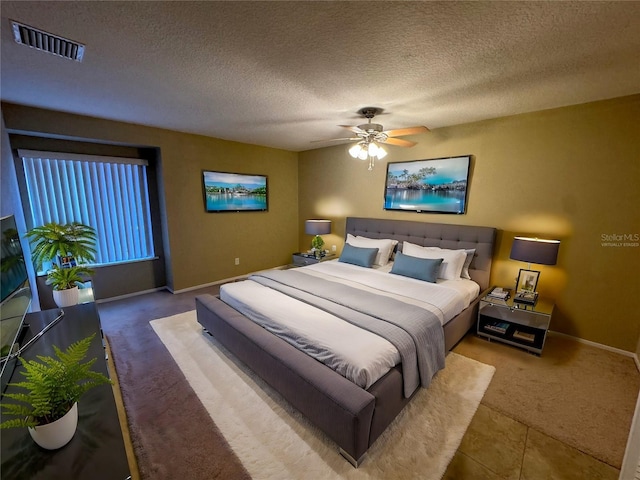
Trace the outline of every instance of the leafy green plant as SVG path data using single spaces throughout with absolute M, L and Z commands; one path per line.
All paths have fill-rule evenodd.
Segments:
M 47 262 L 57 263 L 59 257 L 74 257 L 77 262 L 89 263 L 95 261 L 95 251 L 96 233 L 94 228 L 77 222 L 62 224 L 52 222 L 32 229 L 26 235 L 32 245 L 32 258 L 36 268 L 40 269 Z
M 72 344 L 64 352 L 54 345 L 55 357 L 37 356 L 40 361 L 19 359 L 26 370 L 20 373 L 25 377 L 26 381 L 9 384 L 24 389 L 29 393 L 4 393 L 5 397 L 15 400 L 21 403 L 1 403 L 3 414 L 17 417 L 0 423 L 0 428 L 33 427 L 50 423 L 62 418 L 80 398 L 85 392 L 99 385 L 113 383 L 106 376 L 90 369 L 97 358 L 82 363 L 87 353 L 95 334 Z
M 95 262 L 95 249 L 96 233 L 94 228 L 77 222 L 62 224 L 51 222 L 31 230 L 26 234 L 32 245 L 32 259 L 37 269 L 41 269 L 45 263 L 53 262 L 53 268 L 47 272 L 47 284 L 52 285 L 54 290 L 64 290 L 75 287 L 77 283 L 85 281 L 83 275 L 90 276 L 94 271 L 85 266 L 77 265 L 66 267 L 60 266 L 61 258 L 72 257 L 78 262 Z
M 75 287 L 77 283 L 81 283 L 87 280 L 84 276 L 88 277 L 94 272 L 87 267 L 81 266 L 76 266 L 65 268 L 59 267 L 58 265 L 54 265 L 53 269 L 48 272 L 47 277 L 46 284 L 51 285 L 54 290 L 66 290 Z
M 317 235 L 315 235 L 312 240 L 312 248 L 316 249 L 317 250 L 322 250 L 323 247 L 325 243 L 321 236 Z

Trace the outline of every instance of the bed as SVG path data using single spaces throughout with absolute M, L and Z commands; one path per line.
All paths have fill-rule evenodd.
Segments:
M 337 444 L 340 453 L 355 467 L 362 461 L 366 452 L 412 397 L 403 375 L 407 376 L 406 365 L 398 364 L 391 367 L 369 386 L 360 386 L 266 329 L 216 296 L 201 295 L 196 298 L 197 319 L 203 328 L 270 385 Z M 437 247 L 450 250 L 474 250 L 468 272 L 470 277 L 477 285 L 476 293 L 488 289 L 492 255 L 496 230 L 490 227 L 455 225 L 396 220 L 349 217 L 346 221 L 346 235 L 371 239 L 392 239 L 398 242 L 397 251 L 405 243 L 419 247 Z M 444 319 L 442 329 L 443 350 L 448 351 L 465 335 L 475 322 L 480 295 L 474 294 L 465 308 L 450 319 Z M 297 268 L 290 271 L 295 276 Z M 297 280 L 303 272 L 299 270 Z

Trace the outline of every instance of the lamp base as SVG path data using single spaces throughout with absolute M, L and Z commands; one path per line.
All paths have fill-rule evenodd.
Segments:
M 514 295 L 513 302 L 522 304 L 533 305 L 537 302 L 538 292 L 520 291 Z

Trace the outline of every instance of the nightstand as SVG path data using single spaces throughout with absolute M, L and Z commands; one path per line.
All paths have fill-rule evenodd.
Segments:
M 551 302 L 540 297 L 534 305 L 520 304 L 513 301 L 513 291 L 507 300 L 494 299 L 486 295 L 480 300 L 478 313 L 477 328 L 477 334 L 489 340 L 494 340 L 525 349 L 533 353 L 540 355 L 543 349 L 555 305 Z
M 294 266 L 304 266 L 318 263 L 323 261 L 332 260 L 336 258 L 336 254 L 327 254 L 319 259 L 314 257 L 310 254 L 302 253 L 294 253 L 292 256 L 292 261 Z

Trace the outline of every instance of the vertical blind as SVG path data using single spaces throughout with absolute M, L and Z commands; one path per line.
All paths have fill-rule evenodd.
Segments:
M 30 209 L 30 217 L 27 222 L 31 228 L 51 222 L 63 223 L 78 222 L 94 227 L 97 235 L 96 251 L 96 264 L 107 264 L 152 258 L 154 254 L 147 180 L 147 161 L 136 159 L 18 150 L 24 170 Z

